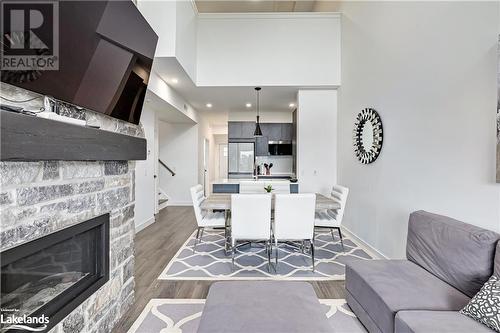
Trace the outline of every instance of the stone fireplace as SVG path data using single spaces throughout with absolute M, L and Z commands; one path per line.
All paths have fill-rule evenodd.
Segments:
M 104 215 L 109 217 L 109 268 L 108 279 L 104 282 L 52 328 L 50 332 L 110 332 L 123 313 L 127 311 L 134 300 L 134 245 L 135 161 L 35 161 L 33 162 L 0 162 L 0 250 L 2 254 L 35 240 L 42 240 L 46 237 L 76 226 L 82 226 L 96 218 Z M 140 127 L 101 115 L 87 110 L 63 104 L 60 109 L 62 114 L 87 121 L 105 130 L 135 136 L 144 137 Z M 76 259 L 65 264 L 63 275 L 52 277 L 51 284 L 58 290 L 80 281 L 93 273 L 85 265 L 83 260 Z M 2 84 L 2 94 L 17 100 L 28 99 L 32 93 Z M 73 239 L 68 246 L 76 248 L 85 244 L 86 235 L 78 241 Z M 42 106 L 40 101 L 33 101 L 29 107 L 38 108 Z M 76 257 L 83 254 L 76 250 L 72 254 Z M 11 286 L 14 290 L 26 284 Z M 53 264 L 56 258 L 48 256 Z

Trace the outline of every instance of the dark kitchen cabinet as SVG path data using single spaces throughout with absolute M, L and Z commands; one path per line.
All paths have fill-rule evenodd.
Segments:
M 291 141 L 293 138 L 293 124 L 289 123 L 262 123 L 260 124 L 263 135 L 267 139 L 259 141 L 263 146 L 265 141 L 267 145 L 267 141 Z M 228 135 L 229 139 L 254 139 L 255 122 L 250 121 L 248 122 L 228 122 Z M 262 155 L 256 154 L 259 156 L 264 156 Z
M 255 129 L 255 122 L 228 122 L 228 138 L 231 139 L 253 139 L 254 135 L 253 136 Z
M 272 124 L 268 123 L 260 123 L 260 127 L 261 127 L 262 134 L 264 137 L 268 137 L 268 136 L 270 132 L 270 125 Z
M 241 138 L 254 138 L 254 135 L 256 124 L 255 122 L 242 122 L 241 125 Z
M 263 135 L 267 137 L 269 141 L 277 141 L 281 140 L 281 124 L 277 123 L 264 123 L 260 125 L 263 133 Z
M 275 124 L 271 124 L 270 128 L 270 132 L 268 136 L 269 141 L 280 141 L 281 139 L 281 124 L 277 123 Z
M 239 122 L 228 122 L 228 138 L 230 139 L 235 138 L 241 138 L 242 132 L 242 124 Z
M 256 137 L 255 151 L 255 155 L 258 156 L 268 156 L 269 154 L 268 142 L 268 138 L 264 136 L 260 137 Z
M 293 124 L 291 123 L 285 123 L 281 124 L 281 140 L 284 141 L 292 141 L 293 137 Z

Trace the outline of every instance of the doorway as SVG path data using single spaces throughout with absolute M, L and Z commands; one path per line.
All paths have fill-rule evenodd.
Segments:
M 203 185 L 205 197 L 209 195 L 209 149 L 209 141 L 206 137 L 204 140 L 204 148 L 203 169 L 203 173 L 204 171 L 203 178 Z
M 219 160 L 219 166 L 218 171 L 219 173 L 217 178 L 228 178 L 228 147 L 227 143 L 223 143 L 225 144 L 219 144 L 218 146 Z

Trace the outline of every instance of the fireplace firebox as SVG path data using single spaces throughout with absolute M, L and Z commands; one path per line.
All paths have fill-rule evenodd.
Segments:
M 38 331 L 48 331 L 109 280 L 109 214 L 105 214 L 98 217 L 15 247 L 6 250 L 0 253 L 1 266 L 0 277 L 1 298 L 0 302 L 1 316 L 0 331 L 14 332 L 27 326 Z M 40 318 L 49 318 L 44 322 L 40 322 Z

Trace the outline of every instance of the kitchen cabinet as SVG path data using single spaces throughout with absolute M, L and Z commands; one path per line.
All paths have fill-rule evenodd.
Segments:
M 262 123 L 260 124 L 263 135 L 263 137 L 267 137 L 266 141 L 291 141 L 293 138 L 293 124 L 289 123 Z M 228 136 L 229 140 L 234 139 L 254 139 L 255 122 L 250 121 L 248 122 L 228 122 Z M 264 141 L 260 139 L 262 146 Z
M 241 138 L 254 138 L 254 135 L 256 124 L 255 122 L 242 122 L 241 125 Z
M 271 141 L 280 141 L 281 139 L 281 124 L 277 123 L 275 124 L 270 124 L 270 131 L 268 135 L 268 140 Z
M 268 142 L 268 138 L 264 136 L 260 137 L 256 137 L 255 154 L 257 156 L 268 156 L 269 154 Z
M 231 139 L 253 139 L 254 137 L 255 126 L 255 122 L 228 122 L 228 138 Z
M 229 139 L 236 138 L 241 138 L 242 132 L 242 124 L 239 122 L 228 122 L 228 137 Z
M 292 141 L 293 137 L 293 124 L 291 123 L 284 123 L 279 125 L 281 125 L 281 141 Z
M 261 126 L 262 131 L 264 136 L 268 137 L 268 141 L 277 141 L 281 140 L 281 124 L 277 123 L 262 123 Z
M 212 192 L 215 193 L 239 193 L 239 184 L 213 184 Z
M 270 125 L 272 124 L 266 123 L 260 123 L 260 127 L 261 127 L 262 134 L 264 137 L 268 137 L 268 136 L 270 132 Z

